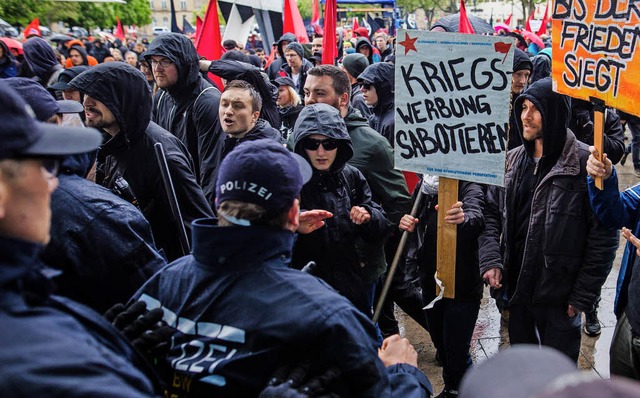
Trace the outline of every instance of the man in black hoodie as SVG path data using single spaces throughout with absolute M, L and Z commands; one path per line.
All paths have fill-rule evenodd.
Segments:
M 587 191 L 586 163 L 589 153 L 587 146 L 579 141 L 567 127 L 570 119 L 569 99 L 552 91 L 551 78 L 545 78 L 529 86 L 515 102 L 516 123 L 524 144 L 507 154 L 504 203 L 499 204 L 503 214 L 501 227 L 504 251 L 501 264 L 495 264 L 489 269 L 481 267 L 484 279 L 495 289 L 506 289 L 510 309 L 509 336 L 511 344 L 542 344 L 558 349 L 577 362 L 579 354 L 581 334 L 581 311 L 591 311 L 608 273 L 608 265 L 612 259 L 612 246 L 617 247 L 617 231 L 603 227 L 592 212 Z M 487 226 L 484 234 L 494 234 L 494 240 L 499 241 L 499 228 Z M 480 248 L 482 258 L 487 245 Z M 492 245 L 494 249 L 499 251 L 499 245 Z
M 194 162 L 194 174 L 212 208 L 215 194 L 214 182 L 220 160 L 224 136 L 217 115 L 220 98 L 220 91 L 201 76 L 199 69 L 199 57 L 192 42 L 186 36 L 176 33 L 166 33 L 159 36 L 153 41 L 144 55 L 152 70 L 156 85 L 159 89 L 153 97 L 152 120 L 159 125 L 180 139 L 187 148 Z
M 289 44 L 293 42 L 297 42 L 296 36 L 292 33 L 284 33 L 281 37 L 276 44 L 277 46 L 277 52 L 279 57 L 273 60 L 267 69 L 267 73 L 269 80 L 273 81 L 278 77 L 278 73 L 286 62 L 284 51 L 285 47 Z
M 395 139 L 394 102 L 395 82 L 394 65 L 387 63 L 375 63 L 367 67 L 358 77 L 358 81 L 361 82 L 361 90 L 366 104 L 372 107 L 372 113 L 369 119 L 369 123 L 373 129 L 384 136 L 393 148 L 395 144 Z
M 212 212 L 193 174 L 192 162 L 184 145 L 176 138 L 150 120 L 152 103 L 150 89 L 142 72 L 125 63 L 107 63 L 92 67 L 72 80 L 68 85 L 84 94 L 84 105 L 87 125 L 102 130 L 108 140 L 100 148 L 97 161 L 96 182 L 110 189 L 139 207 L 151 226 L 156 245 L 163 250 L 169 261 L 186 254 L 180 247 L 178 236 L 179 226 L 178 222 L 182 221 L 190 238 L 191 223 L 194 219 L 213 216 Z M 156 143 L 162 143 L 183 220 L 174 220 L 162 181 L 154 149 Z
M 516 48 L 514 51 L 512 80 L 511 91 L 511 103 L 512 111 L 515 102 L 519 95 L 523 92 L 527 85 L 529 77 L 533 69 L 533 65 L 528 55 L 523 51 Z M 516 128 L 516 118 L 519 118 L 519 113 L 511 112 L 510 117 L 508 143 L 507 145 L 509 150 L 513 149 L 522 144 L 522 140 Z

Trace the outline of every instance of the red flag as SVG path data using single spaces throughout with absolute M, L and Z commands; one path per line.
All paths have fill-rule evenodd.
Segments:
M 41 31 L 40 30 L 39 19 L 35 18 L 26 26 L 23 32 L 24 33 L 24 37 L 27 38 L 33 35 L 38 35 L 36 36 L 42 37 Z
M 119 17 L 116 16 L 116 23 L 117 21 L 116 29 L 113 34 L 114 34 L 114 36 L 124 42 L 125 38 L 124 30 L 123 30 Z
M 319 0 L 312 0 L 312 10 L 311 25 L 317 25 L 319 24 L 320 14 L 319 4 Z
M 196 48 L 198 47 L 198 43 L 199 43 L 201 35 L 203 23 L 202 19 L 198 16 L 196 18 L 196 25 L 195 40 L 195 44 Z
M 511 27 L 511 23 L 512 15 L 514 14 L 510 14 L 508 18 L 504 21 L 505 24 Z
M 460 0 L 460 12 L 459 33 L 461 33 L 474 34 L 475 32 L 467 16 L 464 0 Z
M 196 49 L 199 55 L 204 57 L 208 60 L 219 60 L 223 52 L 222 50 L 218 10 L 217 0 L 210 0 L 207 10 L 205 14 L 205 18 L 199 31 L 199 39 L 196 46 Z M 213 80 L 221 91 L 223 88 L 222 80 L 217 76 L 209 73 L 209 77 Z
M 322 64 L 328 64 L 333 65 L 337 56 L 336 36 L 335 34 L 336 30 L 337 8 L 337 0 L 326 0 L 325 6 L 324 23 L 324 32 L 326 33 L 323 37 L 323 41 Z
M 309 43 L 309 41 L 305 26 L 295 0 L 285 0 L 284 2 L 283 33 L 293 33 L 296 37 L 299 43 L 304 44 Z
M 360 27 L 358 21 L 358 17 L 353 17 L 353 27 L 352 29 L 354 30 L 359 28 Z
M 539 36 L 546 34 L 547 30 L 547 24 L 549 21 L 549 15 L 548 17 L 549 9 L 549 4 L 547 3 L 542 21 L 540 27 L 537 32 L 536 34 Z
M 526 24 L 524 28 L 524 30 L 531 32 L 532 32 L 530 24 L 530 21 L 534 18 L 535 8 L 531 13 L 527 19 Z

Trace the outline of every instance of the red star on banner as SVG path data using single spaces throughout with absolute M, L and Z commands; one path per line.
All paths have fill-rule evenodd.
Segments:
M 405 40 L 397 43 L 400 44 L 405 47 L 405 56 L 411 50 L 418 52 L 415 46 L 415 43 L 418 38 L 418 37 L 412 39 L 407 35 L 409 34 L 405 32 Z

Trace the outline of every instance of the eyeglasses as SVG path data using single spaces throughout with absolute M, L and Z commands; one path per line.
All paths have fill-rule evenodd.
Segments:
M 368 83 L 363 83 L 362 82 L 361 87 L 367 90 L 370 90 L 372 86 L 372 84 Z
M 163 58 L 162 60 L 158 60 L 152 59 L 149 61 L 150 65 L 154 68 L 157 68 L 158 65 L 163 66 L 161 67 L 166 68 L 173 64 L 173 61 L 167 58 Z
M 60 160 L 56 158 L 43 158 L 41 159 L 42 165 L 42 167 L 50 174 L 54 176 L 57 176 L 60 168 Z
M 306 138 L 302 143 L 302 149 L 314 151 L 318 149 L 321 144 L 325 151 L 331 151 L 337 149 L 338 145 L 338 141 L 334 139 L 330 138 L 322 140 L 319 140 L 311 138 Z

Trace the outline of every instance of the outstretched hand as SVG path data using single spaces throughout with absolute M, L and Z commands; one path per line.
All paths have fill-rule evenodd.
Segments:
M 295 231 L 301 234 L 308 234 L 324 226 L 325 224 L 325 219 L 333 217 L 333 215 L 331 212 L 324 210 L 308 210 L 300 213 L 299 218 L 299 225 Z

